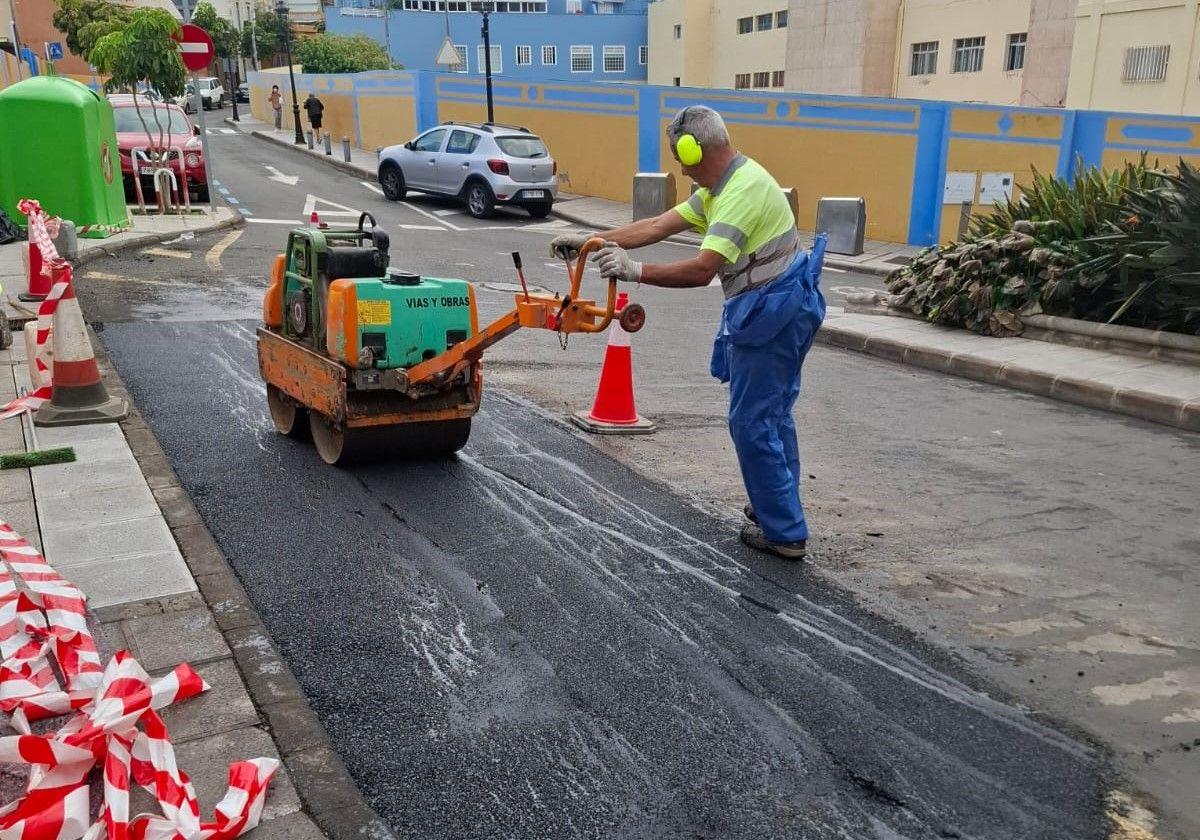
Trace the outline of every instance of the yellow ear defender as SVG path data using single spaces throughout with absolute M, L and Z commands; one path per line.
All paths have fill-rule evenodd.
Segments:
M 685 166 L 696 166 L 703 160 L 703 151 L 701 145 L 692 134 L 683 134 L 676 142 L 676 151 L 679 161 Z

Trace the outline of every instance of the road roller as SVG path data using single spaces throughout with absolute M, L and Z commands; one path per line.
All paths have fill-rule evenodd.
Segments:
M 487 348 L 522 328 L 551 330 L 561 335 L 604 332 L 614 320 L 633 333 L 645 323 L 645 311 L 635 303 L 616 311 L 616 280 L 609 280 L 604 304 L 580 296 L 586 256 L 604 245 L 601 238 L 590 239 L 575 262 L 566 261 L 570 289 L 563 293 L 529 292 L 517 253 L 513 253 L 520 285 L 511 311 L 480 329 L 474 287 L 467 280 L 430 277 L 390 266 L 390 236 L 365 212 L 352 227 L 299 227 L 289 232 L 286 251 L 274 257 L 263 305 L 263 324 L 257 331 L 258 359 L 272 421 L 279 434 L 312 441 L 319 456 L 328 464 L 341 465 L 365 459 L 446 457 L 460 449 L 469 439 L 472 417 L 479 411 L 483 382 L 482 357 Z

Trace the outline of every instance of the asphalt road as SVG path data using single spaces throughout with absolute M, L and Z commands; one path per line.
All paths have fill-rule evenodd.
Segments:
M 535 404 L 491 386 L 469 446 L 457 460 L 437 463 L 382 463 L 349 471 L 326 468 L 309 448 L 273 434 L 251 343 L 269 260 L 310 202 L 334 222 L 365 208 L 394 232 L 392 264 L 478 280 L 485 316 L 511 303 L 508 251 L 522 249 L 532 282 L 554 289 L 564 283 L 561 266 L 534 259 L 562 223 L 536 223 L 518 212 L 480 223 L 435 200 L 389 205 L 368 186 L 247 138 L 216 133 L 217 180 L 251 219 L 245 231 L 187 240 L 93 266 L 79 283 L 85 311 L 208 524 L 237 570 L 342 756 L 372 803 L 395 828 L 414 837 L 643 837 L 1086 838 L 1103 836 L 1103 797 L 1113 784 L 1100 754 L 1042 724 L 1040 714 L 990 698 L 1001 695 L 928 646 L 858 608 L 808 566 L 776 562 L 742 549 L 727 522 L 609 457 Z M 714 288 L 687 301 L 637 289 L 653 318 L 640 340 L 680 370 L 697 366 L 696 344 L 709 336 L 721 298 Z M 496 367 L 547 387 L 593 377 L 602 343 L 580 339 L 548 358 L 543 335 L 523 335 L 498 348 Z M 676 257 L 682 246 L 662 245 L 648 258 Z

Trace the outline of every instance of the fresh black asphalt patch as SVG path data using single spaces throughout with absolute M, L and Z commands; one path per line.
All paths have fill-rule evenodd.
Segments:
M 347 471 L 326 467 L 308 445 L 279 437 L 270 426 L 249 322 L 110 323 L 99 333 L 106 349 L 368 800 L 399 834 L 422 838 L 568 837 L 849 838 L 1090 838 L 1103 836 L 1104 763 L 1091 749 L 963 683 L 943 658 L 853 607 L 798 565 L 774 561 L 741 549 L 730 529 L 601 454 L 561 423 L 521 400 L 489 389 L 470 444 L 457 459 L 439 462 L 385 461 Z

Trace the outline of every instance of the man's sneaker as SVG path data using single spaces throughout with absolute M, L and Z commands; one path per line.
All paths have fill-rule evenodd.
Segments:
M 741 541 L 748 546 L 757 550 L 790 560 L 799 560 L 806 557 L 806 540 L 787 543 L 776 543 L 767 539 L 761 528 L 756 525 L 747 525 L 740 532 Z
M 759 521 L 756 513 L 751 503 L 747 503 L 743 509 L 743 513 L 746 519 L 757 525 Z

